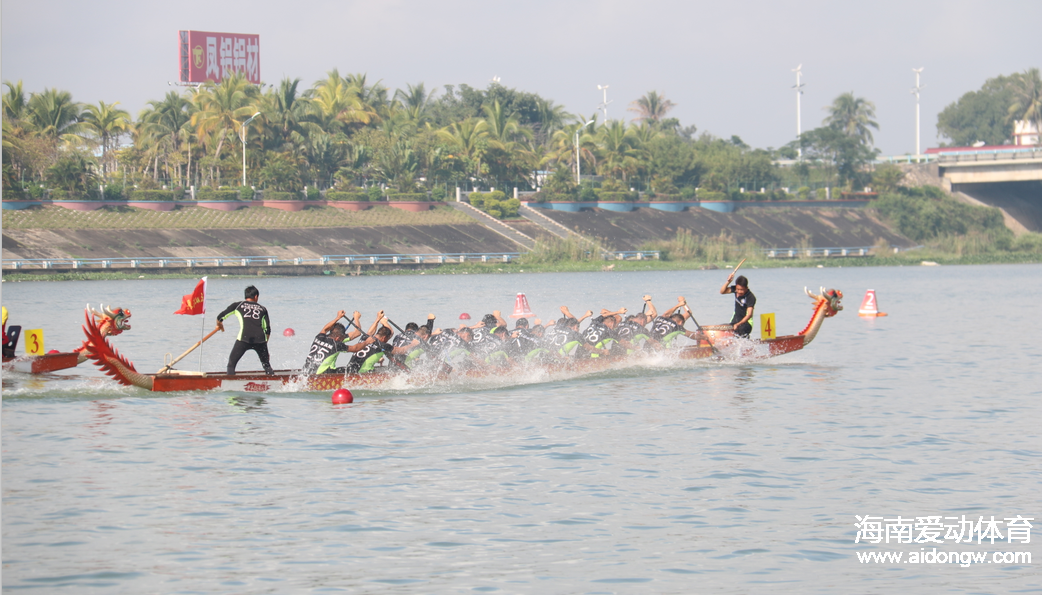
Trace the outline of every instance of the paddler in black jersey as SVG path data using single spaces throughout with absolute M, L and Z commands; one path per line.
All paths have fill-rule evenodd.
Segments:
M 592 316 L 592 311 L 588 311 L 579 319 L 574 317 L 566 306 L 561 306 L 561 311 L 563 315 L 553 326 L 548 328 L 544 336 L 544 345 L 560 359 L 567 359 L 586 355 L 585 350 L 578 349 L 585 343 L 579 331 L 580 321 Z
M 237 364 L 246 351 L 252 350 L 256 352 L 267 375 L 273 375 L 267 344 L 271 330 L 270 322 L 266 308 L 258 303 L 259 293 L 256 287 L 250 285 L 244 291 L 244 300 L 230 305 L 217 316 L 216 328 L 224 332 L 223 319 L 233 315 L 239 320 L 240 328 L 227 363 L 227 375 L 231 376 L 235 374 Z
M 381 326 L 372 336 L 373 340 L 354 354 L 346 369 L 346 373 L 364 374 L 373 372 L 378 362 L 387 356 L 407 354 L 408 348 L 395 348 L 390 342 L 393 332 L 386 317 L 382 317 L 379 322 Z
M 605 357 L 612 355 L 612 346 L 615 341 L 615 336 L 613 330 L 617 325 L 621 316 L 626 313 L 626 307 L 614 312 L 602 311 L 600 316 L 596 317 L 582 334 L 583 342 L 583 347 L 591 358 Z
M 412 365 L 416 359 L 425 353 L 429 349 L 428 340 L 431 336 L 436 316 L 432 312 L 428 317 L 423 327 L 414 322 L 407 323 L 403 332 L 393 338 L 392 345 L 396 348 L 406 348 L 407 352 L 404 356 L 397 355 L 393 356 L 399 364 Z
M 646 342 L 650 339 L 650 335 L 646 328 L 651 319 L 643 312 L 637 314 L 627 316 L 614 330 L 616 338 L 620 345 L 625 348 L 627 354 L 631 354 L 635 351 L 642 348 Z M 646 305 L 651 299 L 651 295 L 644 295 L 644 300 Z
M 536 319 L 536 324 L 530 328 L 527 318 L 522 318 L 517 321 L 514 331 L 508 341 L 507 351 L 515 361 L 527 363 L 547 361 L 550 351 L 541 343 L 544 332 L 540 319 Z
M 345 369 L 335 367 L 337 356 L 342 352 L 354 353 L 365 347 L 370 341 L 369 335 L 376 330 L 376 324 L 382 316 L 382 311 L 378 314 L 377 318 L 363 342 L 352 345 L 347 344 L 362 335 L 360 318 L 360 314 L 357 310 L 353 314 L 354 329 L 349 333 L 339 321 L 345 316 L 345 311 L 340 310 L 335 319 L 326 324 L 314 339 L 302 370 L 303 374 L 344 373 Z
M 473 337 L 471 344 L 474 349 L 478 349 L 485 350 L 480 345 L 490 338 L 497 327 L 502 327 L 505 329 L 507 325 L 506 321 L 502 317 L 500 311 L 496 310 L 491 314 L 486 314 L 479 323 L 470 327 L 473 332 Z
M 671 348 L 678 346 L 676 342 L 679 337 L 683 336 L 698 341 L 705 338 L 703 333 L 688 331 L 683 327 L 688 317 L 681 309 L 686 307 L 686 299 L 682 296 L 678 298 L 678 303 L 665 312 L 663 316 L 657 316 L 657 310 L 647 295 L 648 314 L 653 317 L 650 334 L 651 344 L 658 347 Z

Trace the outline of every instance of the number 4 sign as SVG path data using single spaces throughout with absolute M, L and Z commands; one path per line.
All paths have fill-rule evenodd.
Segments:
M 773 313 L 760 314 L 761 339 L 773 339 L 776 337 L 775 314 Z
M 26 354 L 31 355 L 44 355 L 44 339 L 42 329 L 35 329 L 31 330 L 26 330 L 24 335 L 25 339 L 25 346 Z

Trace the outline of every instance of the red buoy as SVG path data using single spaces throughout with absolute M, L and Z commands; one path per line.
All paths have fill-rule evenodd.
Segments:
M 291 328 L 286 328 L 283 333 L 285 337 L 290 337 L 295 336 L 295 331 Z
M 347 404 L 353 402 L 353 396 L 351 392 L 346 389 L 342 388 L 338 389 L 332 393 L 332 404 Z
M 461 315 L 459 317 L 460 320 L 470 320 L 471 318 L 471 316 L 467 313 L 461 313 Z

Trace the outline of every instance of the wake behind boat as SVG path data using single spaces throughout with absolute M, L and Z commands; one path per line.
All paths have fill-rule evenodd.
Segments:
M 428 371 L 403 371 L 387 366 L 368 373 L 330 373 L 305 375 L 299 370 L 277 370 L 271 375 L 261 372 L 242 372 L 232 375 L 219 372 L 198 372 L 171 370 L 153 374 L 141 373 L 109 343 L 101 327 L 88 310 L 85 317 L 86 355 L 106 374 L 121 384 L 159 392 L 227 390 L 251 392 L 265 392 L 274 390 L 327 391 L 343 388 L 354 389 L 376 389 L 400 382 L 421 386 L 473 378 L 501 377 L 515 371 L 531 371 L 531 366 L 538 366 L 547 380 L 591 373 L 634 364 L 652 356 L 641 350 L 628 355 L 590 358 L 570 358 L 546 363 L 510 366 L 492 365 L 477 368 Z M 659 350 L 654 354 L 667 353 L 681 360 L 700 359 L 736 359 L 740 361 L 755 361 L 801 350 L 815 338 L 825 318 L 832 317 L 842 310 L 842 291 L 821 288 L 819 295 L 804 289 L 814 302 L 812 318 L 800 333 L 763 340 L 736 339 L 729 325 L 701 327 L 706 339 L 697 344 L 665 351 Z

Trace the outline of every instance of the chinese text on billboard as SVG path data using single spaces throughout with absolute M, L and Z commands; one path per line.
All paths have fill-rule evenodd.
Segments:
M 180 81 L 198 83 L 209 81 L 218 82 L 236 72 L 242 72 L 251 83 L 260 84 L 259 45 L 259 35 L 195 31 L 179 31 Z

